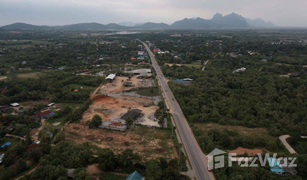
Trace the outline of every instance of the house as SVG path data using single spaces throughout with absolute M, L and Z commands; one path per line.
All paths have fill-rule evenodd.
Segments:
M 146 65 L 150 63 L 147 63 L 143 61 L 144 62 L 139 62 L 138 65 Z
M 59 67 L 58 70 L 64 70 L 66 68 L 64 67 Z
M 18 107 L 19 105 L 19 103 L 18 103 L 14 102 L 16 103 L 11 103 L 10 106 L 14 107 Z
M 296 177 L 298 173 L 295 167 L 293 167 L 287 166 L 292 162 L 287 161 L 286 162 L 284 158 L 283 158 L 279 161 L 282 167 L 283 167 L 284 173 L 284 174 L 289 175 L 295 177 Z
M 7 146 L 10 146 L 11 144 L 11 142 L 8 142 L 4 143 L 2 146 L 1 144 L 1 148 L 3 148 Z
M 181 79 L 177 79 L 173 82 L 178 83 L 180 83 L 183 84 L 187 82 Z
M 243 67 L 233 70 L 233 73 L 239 72 L 243 72 L 247 69 L 244 67 Z
M 49 131 L 47 131 L 46 133 L 51 139 L 53 137 L 53 133 Z
M 0 165 L 3 161 L 3 159 L 5 155 L 5 153 L 1 153 L 3 154 L 0 154 Z
M 129 175 L 126 180 L 145 180 L 145 179 L 141 174 L 136 171 L 135 171 Z
M 138 51 L 138 56 L 144 56 L 144 51 Z
M 189 78 L 185 78 L 182 80 L 187 81 L 193 81 L 193 79 Z
M 117 74 L 110 74 L 106 77 L 106 81 L 107 80 L 111 82 L 115 79 L 116 75 Z
M 293 77 L 298 77 L 299 76 L 299 72 L 294 72 L 289 75 Z
M 284 172 L 283 168 L 282 167 L 278 161 L 274 158 L 270 157 L 269 159 L 268 157 L 269 167 L 270 165 L 270 170 L 272 173 L 283 174 Z
M 47 105 L 49 107 L 53 106 L 55 103 L 51 103 Z
M 33 143 L 29 145 L 26 151 L 27 152 L 29 152 L 37 146 L 39 144 Z
M 136 58 L 135 57 L 131 57 L 131 60 L 136 60 Z
M 11 107 L 7 106 L 0 106 L 0 111 L 3 113 L 5 113 L 11 110 Z
M 264 62 L 267 62 L 267 59 L 263 59 L 260 61 Z
M 30 109 L 19 109 L 15 111 L 17 114 L 22 114 L 28 111 Z
M 48 119 L 52 117 L 55 113 L 51 111 L 47 110 L 47 111 L 40 112 L 34 115 L 39 118 L 43 118 Z
M 154 48 L 154 53 L 159 52 L 161 50 L 158 48 Z

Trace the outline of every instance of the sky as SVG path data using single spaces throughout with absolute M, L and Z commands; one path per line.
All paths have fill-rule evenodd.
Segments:
M 233 12 L 252 19 L 257 18 L 261 18 L 266 21 L 270 21 L 279 26 L 298 27 L 307 27 L 307 13 L 306 9 L 307 5 L 307 0 L 149 0 L 59 0 L 0 0 L 0 26 L 18 22 L 22 22 L 37 25 L 63 25 L 90 22 L 96 22 L 104 24 L 110 23 L 131 22 L 137 23 L 142 22 L 163 22 L 169 24 L 181 19 L 199 17 L 206 19 L 211 19 L 215 13 L 219 12 L 224 15 L 229 14 Z

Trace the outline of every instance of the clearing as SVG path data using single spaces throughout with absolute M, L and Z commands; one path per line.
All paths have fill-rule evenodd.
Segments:
M 40 74 L 42 74 L 38 72 L 34 72 L 32 73 L 17 74 L 18 79 L 19 78 L 29 78 L 38 79 Z
M 110 148 L 116 155 L 122 152 L 126 149 L 132 149 L 136 152 L 140 154 L 142 158 L 147 159 L 152 159 L 160 157 L 163 157 L 167 159 L 177 158 L 177 153 L 171 138 L 171 131 L 167 129 L 149 128 L 142 126 L 137 126 L 132 130 L 128 130 L 124 132 L 98 128 L 96 129 L 89 129 L 88 125 L 72 123 L 67 126 L 65 130 L 66 135 L 66 139 L 73 142 L 77 144 L 81 144 L 87 142 L 91 144 L 100 148 Z

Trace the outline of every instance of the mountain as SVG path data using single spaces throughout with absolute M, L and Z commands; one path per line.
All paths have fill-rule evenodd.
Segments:
M 222 14 L 216 13 L 213 18 L 209 20 L 200 18 L 201 17 L 193 18 L 187 18 L 177 21 L 170 25 L 163 23 L 157 23 L 149 22 L 140 24 L 136 24 L 133 26 L 126 26 L 123 24 L 129 24 L 131 25 L 135 23 L 130 22 L 120 24 L 112 23 L 105 25 L 93 22 L 94 23 L 83 23 L 75 24 L 60 26 L 39 26 L 23 23 L 16 23 L 8 25 L 1 27 L 2 29 L 7 30 L 55 30 L 70 31 L 74 30 L 87 31 L 93 31 L 108 29 L 128 29 L 133 28 L 156 29 L 191 29 L 214 28 L 259 28 L 276 27 L 272 22 L 266 22 L 260 18 L 252 20 L 247 18 L 242 17 L 242 16 L 235 13 L 232 13 L 228 15 L 223 16 Z
M 117 25 L 126 26 L 135 26 L 136 24 L 132 22 L 121 22 L 116 24 L 119 24 Z
M 105 29 L 124 29 L 129 28 L 127 26 L 123 26 L 115 23 L 110 23 L 106 25 L 105 24 Z
M 240 15 L 234 13 L 224 16 L 222 14 L 216 13 L 212 19 L 210 20 L 213 22 L 218 25 L 222 27 L 250 27 L 250 26 L 246 20 L 245 18 Z
M 199 18 L 194 18 L 190 19 L 186 18 L 182 20 L 174 22 L 170 27 L 175 28 L 201 28 L 216 27 L 217 25 L 211 21 L 210 20 L 206 20 L 198 17 Z
M 140 25 L 134 27 L 147 28 L 167 28 L 170 26 L 168 24 L 164 23 L 157 23 L 147 22 L 147 23 Z
M 104 27 L 106 26 L 98 23 L 77 23 L 79 24 L 75 24 L 60 26 L 56 26 L 56 29 L 67 30 L 98 30 L 106 28 Z
M 43 30 L 50 29 L 50 27 L 46 26 L 39 26 L 23 23 L 15 23 L 8 25 L 0 27 L 3 29 L 8 30 Z
M 262 28 L 265 27 L 276 27 L 273 23 L 269 21 L 267 22 L 266 22 L 262 19 L 261 18 L 257 18 L 253 20 L 249 19 L 251 18 L 246 18 L 247 23 L 251 26 L 254 27 Z

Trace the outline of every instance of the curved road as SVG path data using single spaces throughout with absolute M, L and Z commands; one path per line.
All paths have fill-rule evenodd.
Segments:
M 160 83 L 161 87 L 164 92 L 166 100 L 168 103 L 169 107 L 177 126 L 178 131 L 181 136 L 183 144 L 187 152 L 187 155 L 191 163 L 193 169 L 195 173 L 195 177 L 199 180 L 209 180 L 214 179 L 213 175 L 208 172 L 205 157 L 198 144 L 189 126 L 185 117 L 182 112 L 180 107 L 175 98 L 165 79 L 161 70 L 155 59 L 154 54 L 150 50 L 148 46 L 143 42 L 138 40 L 143 44 L 147 51 L 150 57 L 152 64 L 156 71 L 158 79 Z

